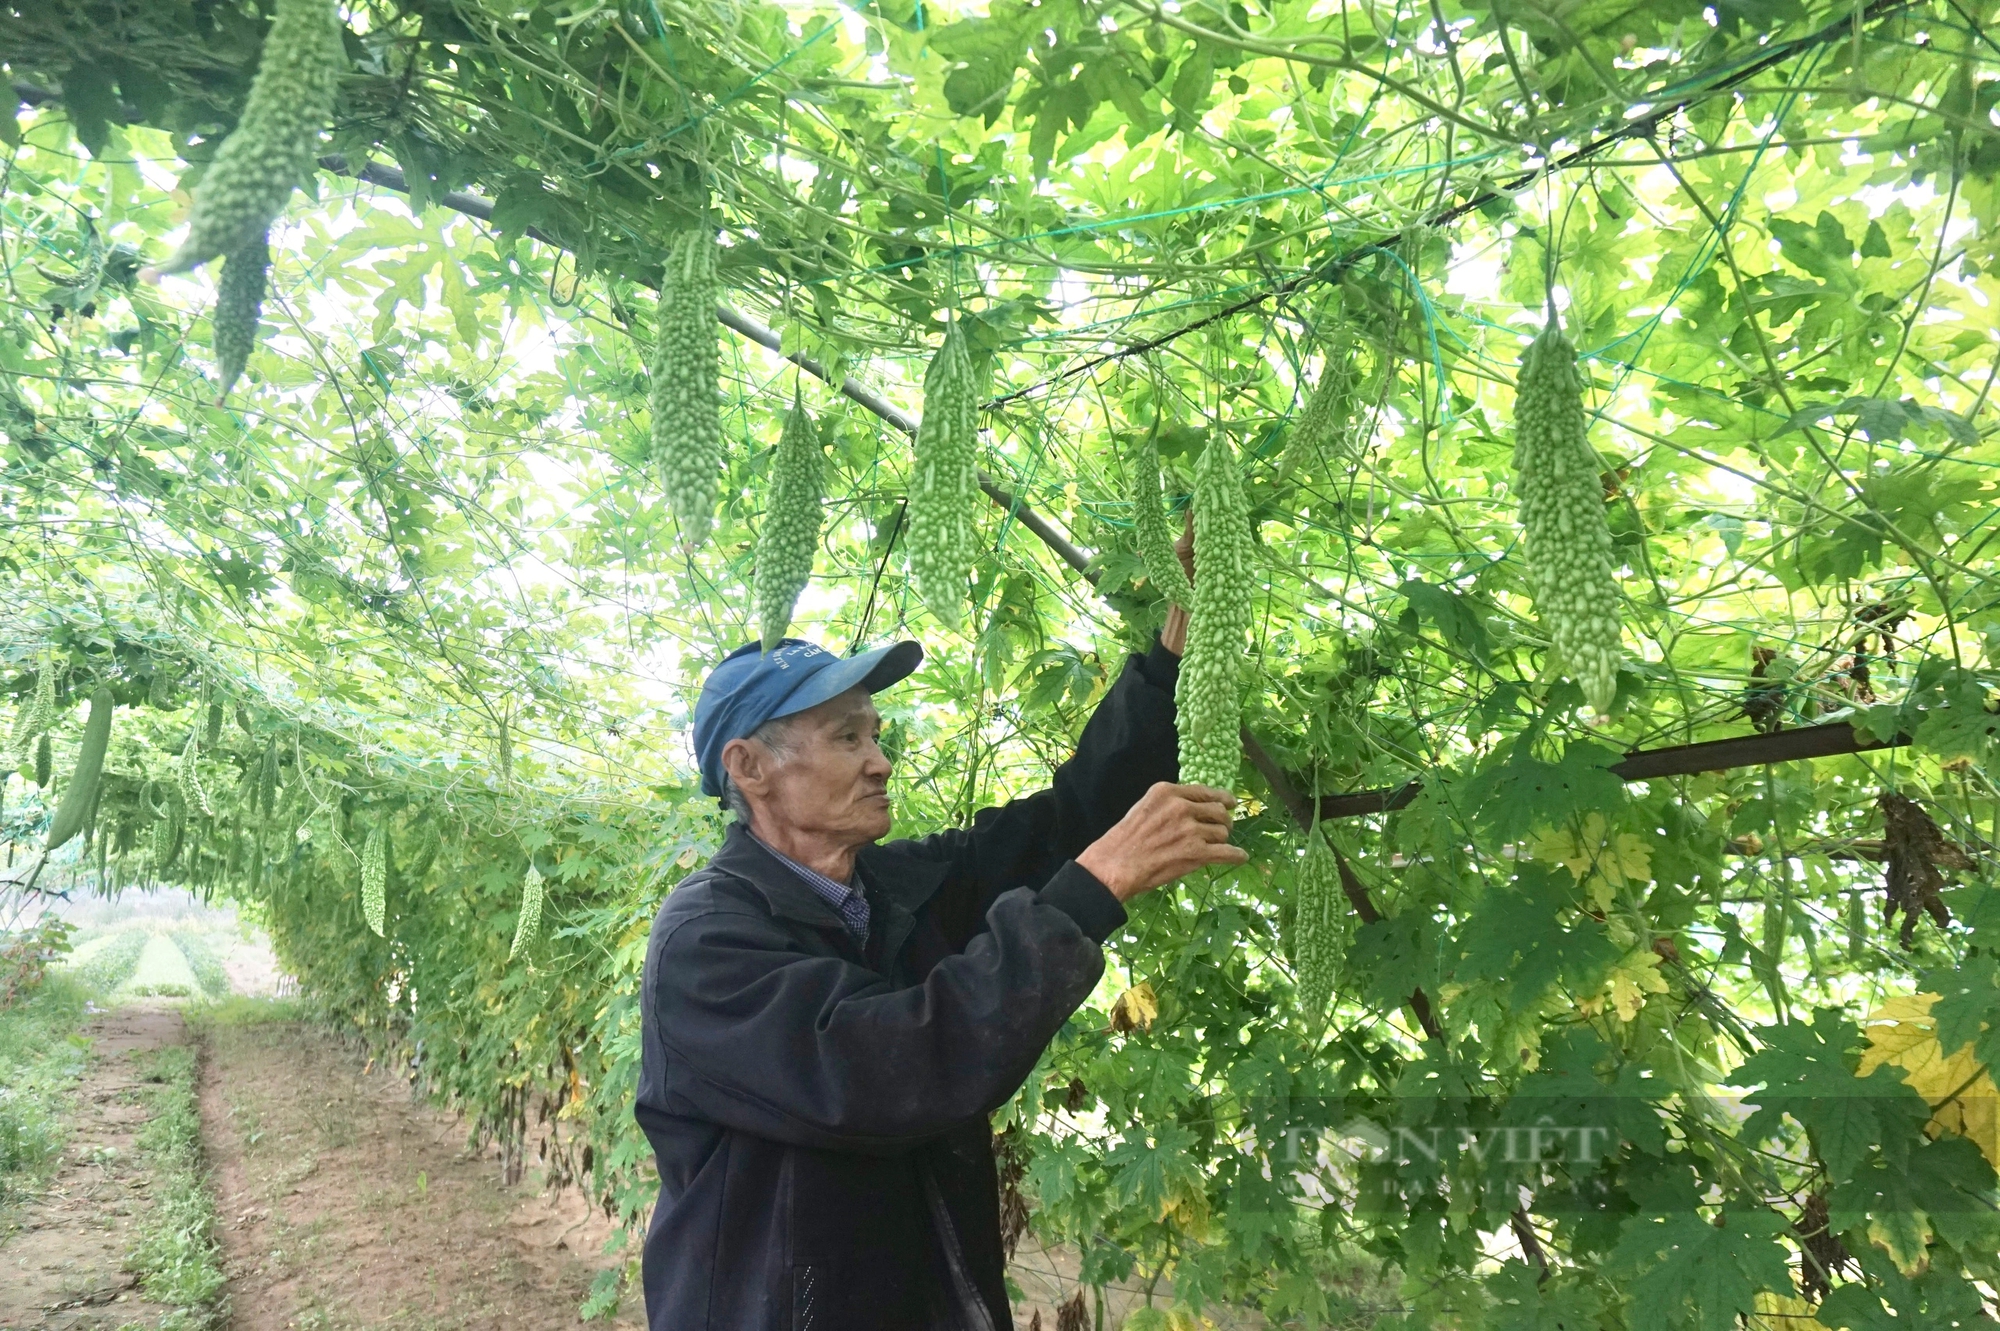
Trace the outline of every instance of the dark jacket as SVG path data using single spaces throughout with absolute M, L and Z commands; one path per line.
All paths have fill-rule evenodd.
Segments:
M 851 936 L 833 909 L 741 827 L 732 827 L 719 853 L 671 892 L 654 922 L 643 979 L 643 1052 L 636 1115 L 655 1151 L 662 1187 L 646 1241 L 642 1274 L 651 1331 L 1005 1331 L 1010 1328 L 988 1116 L 1014 1093 L 1104 969 L 1100 943 L 1126 919 L 1121 905 L 1072 858 L 1120 819 L 1154 782 L 1177 777 L 1172 695 L 1178 659 L 1158 647 L 1129 663 L 1086 727 L 1075 756 L 1056 770 L 1052 789 L 976 814 L 972 828 L 863 848 L 857 866 L 873 915 L 866 944 Z

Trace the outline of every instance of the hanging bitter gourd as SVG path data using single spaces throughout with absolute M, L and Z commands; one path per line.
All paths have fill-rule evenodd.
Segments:
M 83 830 L 100 792 L 101 774 L 109 740 L 115 703 L 110 685 L 100 685 L 94 692 L 72 776 L 49 826 L 46 843 L 49 851 L 57 849 Z
M 1246 636 L 1252 622 L 1253 558 L 1249 511 L 1233 449 L 1218 429 L 1197 462 L 1193 490 L 1195 575 L 1189 629 L 1176 692 L 1181 782 L 1233 789 L 1241 763 L 1240 723 Z
M 53 755 L 52 736 L 45 731 L 38 738 L 34 754 L 33 775 L 34 784 L 42 791 L 47 791 L 53 779 Z
M 1325 1014 L 1335 989 L 1345 953 L 1348 906 L 1340 885 L 1337 860 L 1317 822 L 1308 834 L 1298 867 L 1293 896 L 1292 947 L 1300 1007 L 1310 1020 Z
M 335 0 L 279 0 L 241 117 L 218 151 L 194 191 L 188 234 L 176 252 L 157 269 L 158 273 L 181 272 L 242 248 L 263 237 L 296 188 L 315 166 L 320 136 L 331 120 L 339 78 L 346 64 L 341 25 Z
M 276 806 L 280 774 L 280 756 L 277 742 L 273 740 L 266 748 L 260 762 L 256 806 L 261 820 L 268 820 Z
M 34 755 L 38 739 L 44 739 L 56 723 L 57 671 L 54 653 L 45 651 L 37 656 L 35 686 L 30 696 L 19 705 L 9 743 L 9 758 L 0 770 L 30 769 L 30 764 L 40 765 Z
M 200 776 L 198 768 L 199 744 L 199 734 L 191 733 L 178 761 L 177 772 L 179 788 L 186 807 L 197 810 L 205 816 L 214 817 L 214 810 Z
M 544 880 L 540 872 L 531 862 L 524 877 L 522 902 L 517 917 L 517 927 L 510 949 L 509 960 L 513 960 L 525 946 L 532 942 L 539 928 L 544 896 Z
M 1149 437 L 1139 450 L 1132 468 L 1134 522 L 1136 541 L 1148 579 L 1159 593 L 1174 604 L 1186 607 L 1190 604 L 1192 588 L 1174 546 L 1174 541 L 1162 505 L 1161 468 L 1156 441 Z
M 958 628 L 968 593 L 967 580 L 979 554 L 973 520 L 978 504 L 977 441 L 977 403 L 979 388 L 962 324 L 954 319 L 925 373 L 924 408 L 915 443 L 913 471 L 908 498 L 906 549 L 909 570 L 920 598 L 948 629 Z
M 684 545 L 691 551 L 705 542 L 710 530 L 725 454 L 720 412 L 718 330 L 716 318 L 716 236 L 712 229 L 704 227 L 678 233 L 668 244 L 657 307 L 650 389 L 652 462 L 662 481 L 667 502 L 678 523 Z
M 1335 456 L 1343 449 L 1345 429 L 1352 405 L 1354 379 L 1351 349 L 1328 344 L 1320 377 L 1298 419 L 1290 426 L 1289 437 L 1278 467 L 1280 478 L 1288 476 L 1301 465 L 1311 467 Z
M 244 369 L 255 344 L 271 261 L 267 239 L 260 237 L 227 253 L 218 284 L 217 300 L 210 317 L 212 341 L 219 383 L 218 398 L 226 397 Z
M 364 918 L 368 926 L 378 937 L 384 936 L 387 871 L 387 831 L 385 822 L 378 822 L 370 832 L 364 844 L 361 861 L 361 892 Z
M 769 502 L 756 552 L 755 590 L 763 650 L 769 652 L 777 646 L 790 625 L 797 598 L 809 580 L 823 518 L 823 455 L 819 434 L 795 387 L 794 403 L 786 419 L 776 451 Z
M 1553 318 L 1524 354 L 1516 399 L 1516 486 L 1536 609 L 1550 637 L 1556 664 L 1581 687 L 1588 703 L 1600 713 L 1608 711 L 1615 695 L 1621 636 L 1620 608 L 1613 545 L 1605 510 L 1601 460 L 1589 442 L 1583 398 L 1585 384 L 1575 362 L 1574 349 Z

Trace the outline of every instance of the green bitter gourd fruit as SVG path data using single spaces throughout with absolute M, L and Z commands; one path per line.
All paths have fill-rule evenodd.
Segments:
M 214 810 L 198 771 L 199 743 L 199 734 L 191 733 L 178 761 L 177 772 L 179 788 L 186 807 L 197 810 L 205 816 L 214 817 Z
M 0 770 L 23 769 L 25 774 L 35 760 L 31 755 L 39 738 L 45 738 L 56 722 L 57 671 L 53 652 L 42 652 L 37 659 L 35 686 L 30 697 L 19 705 L 9 744 L 10 758 Z
M 967 579 L 979 555 L 973 519 L 978 503 L 977 442 L 977 381 L 962 324 L 954 319 L 925 373 L 923 414 L 916 437 L 907 518 L 906 554 L 910 573 L 924 605 L 950 630 L 959 627 L 968 592 Z
M 100 684 L 93 694 L 90 708 L 72 775 L 49 826 L 46 847 L 52 852 L 84 829 L 98 795 L 102 770 L 110 736 L 112 717 L 115 705 L 109 684 Z
M 1132 469 L 1135 536 L 1148 580 L 1170 602 L 1185 607 L 1190 605 L 1192 589 L 1174 546 L 1174 541 L 1162 507 L 1161 467 L 1156 441 L 1149 438 L 1141 447 Z
M 35 748 L 33 777 L 35 785 L 45 792 L 50 786 L 53 779 L 53 757 L 52 736 L 45 731 L 39 737 Z
M 210 315 L 212 342 L 217 367 L 219 399 L 226 397 L 244 369 L 255 344 L 271 260 L 267 241 L 261 237 L 226 254 L 218 286 L 217 301 Z
M 364 917 L 369 928 L 379 937 L 384 936 L 387 870 L 387 832 L 385 823 L 378 823 L 370 832 L 364 844 L 361 863 L 362 879 L 362 901 Z
M 262 818 L 268 820 L 276 806 L 280 774 L 280 757 L 277 743 L 275 739 L 264 751 L 259 768 L 259 781 L 256 800 L 257 810 Z
M 1594 709 L 1607 713 L 1615 695 L 1621 633 L 1620 610 L 1612 539 L 1605 511 L 1600 459 L 1588 439 L 1583 397 L 1585 384 L 1576 366 L 1574 349 L 1553 319 L 1524 354 L 1516 398 L 1516 486 L 1536 609 L 1549 633 L 1557 666 L 1575 680 Z
M 678 522 L 684 546 L 692 551 L 705 543 L 711 527 L 725 451 L 720 411 L 715 232 L 707 227 L 680 232 L 668 244 L 657 310 L 650 387 L 652 461 L 661 477 L 668 506 Z
M 295 189 L 315 166 L 321 133 L 331 120 L 339 78 L 346 64 L 341 24 L 334 0 L 279 0 L 241 116 L 195 188 L 187 236 L 174 254 L 159 267 L 158 273 L 181 272 L 249 245 L 265 235 Z
M 809 580 L 823 518 L 823 455 L 819 434 L 795 387 L 794 403 L 783 427 L 774 462 L 771 495 L 756 551 L 755 590 L 763 650 L 769 652 L 777 646 L 790 625 L 797 598 Z
M 1315 824 L 1308 835 L 1295 880 L 1292 937 L 1299 999 L 1303 1012 L 1313 1020 L 1324 1014 L 1334 994 L 1345 952 L 1348 905 L 1340 885 L 1337 862 L 1321 827 Z
M 1176 690 L 1181 782 L 1233 789 L 1241 765 L 1240 727 L 1245 640 L 1252 621 L 1253 561 L 1249 511 L 1232 447 L 1218 429 L 1197 463 L 1193 491 L 1196 571 L 1188 636 Z
M 538 930 L 543 905 L 544 889 L 543 877 L 531 861 L 524 878 L 522 901 L 517 918 L 517 927 L 510 949 L 509 960 L 514 959 L 525 946 L 532 942 Z
M 1281 456 L 1278 471 L 1280 477 L 1289 476 L 1298 466 L 1322 462 L 1340 452 L 1351 404 L 1354 378 L 1351 351 L 1328 346 L 1319 380 L 1298 419 L 1292 424 L 1286 448 Z

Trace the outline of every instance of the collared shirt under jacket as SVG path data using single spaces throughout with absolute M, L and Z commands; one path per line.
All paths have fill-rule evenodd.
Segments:
M 1158 646 L 1127 664 L 1048 790 L 976 814 L 971 828 L 863 848 L 856 866 L 873 911 L 868 938 L 856 940 L 831 906 L 739 825 L 716 855 L 671 891 L 653 925 L 642 986 L 643 1053 L 636 1114 L 655 1151 L 662 1187 L 644 1247 L 643 1276 L 650 1331 L 1004 1331 L 1012 1326 L 1005 1290 L 989 1114 L 1010 1097 L 1103 972 L 1102 942 L 1126 917 L 1115 897 L 1072 858 L 1117 822 L 1154 782 L 1177 778 L 1173 696 L 1178 659 Z

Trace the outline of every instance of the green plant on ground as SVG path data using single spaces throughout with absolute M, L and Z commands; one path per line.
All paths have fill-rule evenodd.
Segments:
M 175 935 L 156 932 L 148 936 L 135 968 L 115 996 L 122 998 L 157 997 L 193 997 L 200 993 L 201 985 Z
M 121 930 L 92 939 L 79 946 L 68 961 L 67 970 L 84 986 L 100 994 L 109 995 L 130 979 L 151 936 L 144 929 Z
M 64 1099 L 84 1070 L 86 1045 L 76 1033 L 84 1018 L 91 989 L 73 977 L 59 972 L 49 975 L 20 1001 L 0 1010 L 0 1209 L 30 1192 L 61 1151 L 65 1139 L 62 1110 Z
M 213 1000 L 220 998 L 229 992 L 229 980 L 218 953 L 215 935 L 207 931 L 190 929 L 176 929 L 167 935 L 179 949 L 196 981 L 199 994 Z
M 127 1256 L 127 1268 L 138 1276 L 148 1297 L 173 1309 L 172 1327 L 193 1331 L 226 1322 L 225 1283 L 215 1231 L 215 1211 L 202 1155 L 197 1090 L 198 1056 L 190 1046 L 169 1046 L 150 1053 L 143 1068 L 152 1114 L 137 1139 L 153 1171 L 152 1204 L 141 1225 L 139 1239 Z

